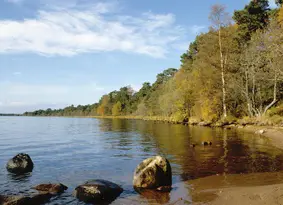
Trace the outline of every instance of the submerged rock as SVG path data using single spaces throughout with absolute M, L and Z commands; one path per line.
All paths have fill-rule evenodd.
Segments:
M 30 201 L 30 197 L 20 196 L 6 196 L 0 195 L 0 204 L 3 205 L 28 205 Z
M 12 173 L 17 174 L 22 174 L 30 172 L 32 172 L 34 165 L 29 155 L 27 154 L 21 153 L 17 155 L 16 156 L 9 160 L 6 166 L 7 170 Z
M 168 160 L 160 156 L 154 156 L 156 157 L 149 158 L 140 163 L 137 167 L 134 174 L 133 185 L 135 188 L 150 189 L 156 189 L 159 187 L 167 186 L 171 186 L 172 184 L 172 173 L 170 164 Z
M 6 196 L 0 195 L 0 204 L 3 205 L 39 205 L 44 204 L 50 201 L 51 198 L 56 196 L 58 194 L 64 192 L 67 188 L 67 187 L 61 184 L 42 184 L 35 187 L 33 188 L 39 191 L 41 191 L 41 193 L 30 196 L 29 197 L 25 196 Z
M 41 192 L 45 192 L 53 194 L 58 194 L 63 193 L 66 189 L 67 191 L 68 187 L 60 183 L 61 184 L 41 184 L 34 187 L 32 188 Z
M 103 180 L 91 180 L 82 185 L 78 186 L 75 190 L 73 194 L 73 195 L 81 201 L 88 203 L 105 202 L 109 202 L 109 203 L 115 200 L 123 191 L 123 189 L 118 185 L 109 181 Z
M 41 194 L 37 194 L 31 197 L 28 202 L 28 205 L 41 205 L 49 202 L 51 198 L 55 196 L 56 195 L 54 195 L 50 193 L 39 193 Z

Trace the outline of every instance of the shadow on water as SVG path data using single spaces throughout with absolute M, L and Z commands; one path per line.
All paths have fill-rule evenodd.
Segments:
M 30 173 L 20 174 L 7 173 L 8 179 L 14 182 L 17 182 L 24 183 L 29 181 L 32 175 L 31 171 Z

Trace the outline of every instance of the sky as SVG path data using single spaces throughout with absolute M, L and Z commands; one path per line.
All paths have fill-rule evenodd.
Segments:
M 79 105 L 92 104 L 98 101 L 102 95 L 121 87 L 131 85 L 136 91 L 140 88 L 143 82 L 154 82 L 157 74 L 168 68 L 178 68 L 180 64 L 180 57 L 187 49 L 190 43 L 195 39 L 196 35 L 206 31 L 210 25 L 208 17 L 211 5 L 218 3 L 226 5 L 228 11 L 232 14 L 234 10 L 242 9 L 248 0 L 217 0 L 195 1 L 181 0 L 175 1 L 169 0 L 43 0 L 0 0 L 0 113 L 21 113 L 37 109 L 56 108 L 62 108 L 68 105 Z

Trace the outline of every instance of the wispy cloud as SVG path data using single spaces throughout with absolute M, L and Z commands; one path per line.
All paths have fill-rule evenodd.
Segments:
M 190 30 L 192 33 L 197 35 L 198 34 L 203 30 L 207 27 L 206 26 L 200 25 L 192 25 L 194 26 L 190 27 Z
M 18 4 L 23 2 L 23 0 L 4 0 L 7 2 L 11 3 Z
M 18 76 L 22 74 L 21 72 L 15 71 L 17 72 L 13 72 L 13 75 Z
M 164 57 L 170 49 L 174 49 L 173 45 L 180 44 L 184 42 L 186 32 L 184 28 L 177 25 L 173 14 L 166 14 L 144 13 L 139 16 L 127 16 L 117 13 L 118 9 L 116 4 L 104 3 L 97 3 L 90 6 L 81 8 L 40 9 L 35 19 L 25 19 L 20 21 L 10 20 L 0 20 L 0 53 L 22 53 L 29 52 L 49 56 L 59 55 L 60 56 L 71 56 L 83 53 L 114 51 L 118 51 L 142 54 L 148 55 L 154 57 Z M 203 27 L 193 27 L 192 31 L 199 31 Z

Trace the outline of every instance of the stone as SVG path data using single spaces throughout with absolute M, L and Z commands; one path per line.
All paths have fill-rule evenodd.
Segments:
M 28 205 L 39 205 L 44 204 L 48 202 L 49 202 L 52 197 L 56 196 L 56 195 L 49 193 L 45 192 L 47 193 L 43 193 L 37 194 L 31 197 L 29 201 Z
M 201 126 L 209 126 L 213 123 L 209 122 L 199 122 L 198 125 Z
M 139 189 L 139 188 L 144 189 L 157 189 L 158 187 L 167 186 L 172 186 L 172 175 L 171 166 L 169 162 L 166 158 L 160 156 L 156 156 L 147 159 L 140 163 L 137 167 L 134 173 L 133 184 L 134 188 Z
M 265 133 L 266 131 L 262 129 L 263 130 L 259 130 L 254 133 L 256 134 L 261 134 L 261 135 Z
M 213 142 L 207 142 L 206 141 L 202 142 L 203 147 L 204 146 L 206 146 L 210 145 L 211 147 L 212 143 Z
M 6 196 L 0 195 L 0 204 L 3 205 L 29 205 L 30 199 L 30 197 L 20 196 Z
M 66 189 L 67 191 L 68 187 L 60 183 L 58 184 L 41 184 L 34 187 L 32 188 L 41 192 L 45 192 L 53 194 L 58 194 L 63 193 Z
M 17 174 L 22 174 L 30 172 L 32 172 L 34 166 L 33 162 L 28 154 L 21 153 L 17 155 L 16 156 L 9 160 L 6 166 L 7 170 L 12 173 Z
M 107 202 L 109 203 L 115 200 L 123 191 L 123 189 L 118 185 L 109 181 L 103 180 L 97 179 L 99 180 L 93 180 L 89 181 L 84 184 L 77 187 L 74 192 L 73 195 L 81 201 L 88 203 Z

